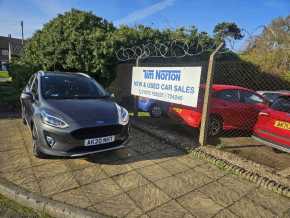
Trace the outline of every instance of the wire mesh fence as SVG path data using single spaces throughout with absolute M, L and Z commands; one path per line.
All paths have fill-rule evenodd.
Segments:
M 266 144 L 253 138 L 255 134 L 254 129 L 258 119 L 259 113 L 264 111 L 271 107 L 275 98 L 290 91 L 290 81 L 276 75 L 263 72 L 253 64 L 240 60 L 219 60 L 218 56 L 214 68 L 213 91 L 211 100 L 210 115 L 208 131 L 207 145 L 211 145 L 223 150 L 235 153 L 252 160 L 274 167 L 290 167 L 289 160 L 289 155 L 282 153 L 283 154 L 273 152 L 271 147 L 264 145 Z M 139 65 L 143 67 L 150 66 L 150 67 L 171 66 L 201 66 L 202 69 L 198 104 L 195 108 L 139 97 L 137 101 L 138 115 L 138 120 L 156 130 L 162 130 L 162 134 L 166 135 L 174 135 L 180 143 L 189 144 L 193 147 L 199 145 L 199 130 L 201 123 L 201 119 L 205 84 L 207 77 L 208 62 L 204 60 L 198 60 L 192 57 L 186 57 L 182 58 L 154 58 L 142 60 Z M 120 96 L 119 102 L 128 108 L 132 113 L 134 109 L 134 100 L 130 93 L 131 87 L 132 67 L 134 63 L 119 64 L 117 77 L 111 90 Z M 280 134 L 278 130 L 279 137 L 284 137 L 289 143 L 289 138 L 281 127 Z M 264 156 L 259 156 L 261 151 Z
M 255 147 L 264 145 L 268 145 L 275 149 L 289 150 L 289 112 L 289 101 L 288 97 L 290 93 L 290 81 L 280 76 L 263 72 L 254 65 L 243 61 L 236 62 L 232 61 L 226 62 L 217 62 L 216 65 L 214 80 L 211 109 L 210 110 L 209 131 L 211 136 L 216 136 L 210 142 L 211 144 L 225 148 L 242 146 L 247 147 Z M 286 102 L 279 109 L 275 106 L 279 100 L 283 96 L 287 98 Z M 276 126 L 277 122 L 284 123 L 280 126 Z M 240 148 L 235 150 L 241 152 Z
M 215 57 L 214 71 L 208 121 L 206 141 L 208 145 L 212 145 L 231 152 L 238 153 L 257 162 L 261 162 L 272 167 L 278 166 L 278 168 L 290 167 L 289 155 L 285 154 L 278 155 L 273 153 L 271 147 L 276 148 L 287 147 L 284 151 L 290 148 L 290 139 L 289 101 L 288 97 L 290 89 L 289 50 L 284 29 L 271 26 L 261 26 L 256 29 L 258 36 L 243 30 L 247 44 L 247 52 L 240 55 L 235 52 L 235 39 L 223 37 L 225 44 Z M 203 106 L 207 104 L 204 100 L 209 64 L 209 56 L 218 46 L 215 42 L 212 46 L 205 46 L 197 36 L 197 41 L 176 40 L 165 42 L 150 42 L 126 48 L 122 46 L 115 55 L 121 64 L 117 68 L 117 77 L 110 89 L 120 97 L 119 101 L 133 112 L 135 106 L 140 113 L 138 118 L 144 123 L 157 130 L 164 130 L 161 134 L 175 135 L 179 142 L 190 143 L 192 147 L 201 144 L 199 139 L 202 120 L 203 112 Z M 197 107 L 191 107 L 140 97 L 135 102 L 131 93 L 132 69 L 137 63 L 141 67 L 180 67 L 201 66 L 201 74 Z M 281 96 L 283 105 L 277 110 L 280 115 L 267 122 L 260 115 L 270 116 L 269 111 L 276 107 Z M 257 140 L 258 130 L 262 126 L 268 125 L 267 133 L 269 137 L 265 140 Z M 251 58 L 262 60 L 264 64 L 263 69 L 254 62 Z M 260 49 L 255 50 L 256 46 Z M 270 63 L 266 64 L 268 59 Z

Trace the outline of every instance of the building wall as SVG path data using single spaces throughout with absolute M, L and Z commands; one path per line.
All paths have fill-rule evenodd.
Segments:
M 9 46 L 9 41 L 10 39 L 11 50 L 11 54 L 12 56 L 16 56 L 20 55 L 23 45 L 22 46 L 22 41 L 21 39 L 13 38 L 9 39 L 9 37 L 0 36 L 0 60 L 1 62 L 5 62 L 7 63 L 9 58 L 8 54 Z

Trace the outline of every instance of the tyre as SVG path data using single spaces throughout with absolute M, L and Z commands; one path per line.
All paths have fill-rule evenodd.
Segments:
M 274 148 L 272 148 L 273 151 L 278 154 L 282 153 L 286 153 L 284 151 Z
M 36 129 L 33 125 L 32 128 L 32 142 L 33 148 L 32 152 L 33 150 L 33 155 L 38 158 L 45 158 L 46 156 L 41 152 L 39 148 L 39 144 L 37 143 L 39 143 L 38 136 Z
M 222 119 L 216 116 L 212 115 L 211 115 L 209 120 L 208 129 L 208 135 L 214 137 L 214 136 L 218 136 L 223 130 L 223 124 Z
M 156 104 L 152 105 L 149 111 L 151 117 L 156 118 L 158 118 L 162 116 L 162 110 L 160 106 Z

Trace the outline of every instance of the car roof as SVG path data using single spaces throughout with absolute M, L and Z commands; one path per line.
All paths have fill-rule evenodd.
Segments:
M 89 78 L 90 78 L 90 76 L 84 73 L 78 72 L 69 72 L 53 71 L 39 71 L 38 73 L 42 76 L 60 75 L 67 76 L 78 76 L 76 75 L 83 76 Z
M 253 90 L 239 86 L 231 85 L 218 84 L 214 84 L 212 87 L 214 91 L 219 91 L 224 90 L 235 89 L 249 91 L 253 91 Z
M 290 91 L 286 90 L 277 90 L 273 91 L 269 90 L 260 90 L 257 92 L 266 93 L 282 93 L 287 92 L 285 93 L 289 92 L 290 94 Z
M 290 97 L 290 92 L 283 92 L 282 91 L 281 96 L 286 96 Z

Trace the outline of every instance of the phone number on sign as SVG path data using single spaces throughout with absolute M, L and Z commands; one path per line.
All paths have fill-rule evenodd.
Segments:
M 170 100 L 175 100 L 182 101 L 183 97 L 182 95 L 171 94 L 167 93 L 158 92 L 154 91 L 144 90 L 140 89 L 142 90 L 139 90 L 139 94 L 142 95 L 152 96 L 162 98 L 165 100 L 167 99 Z

